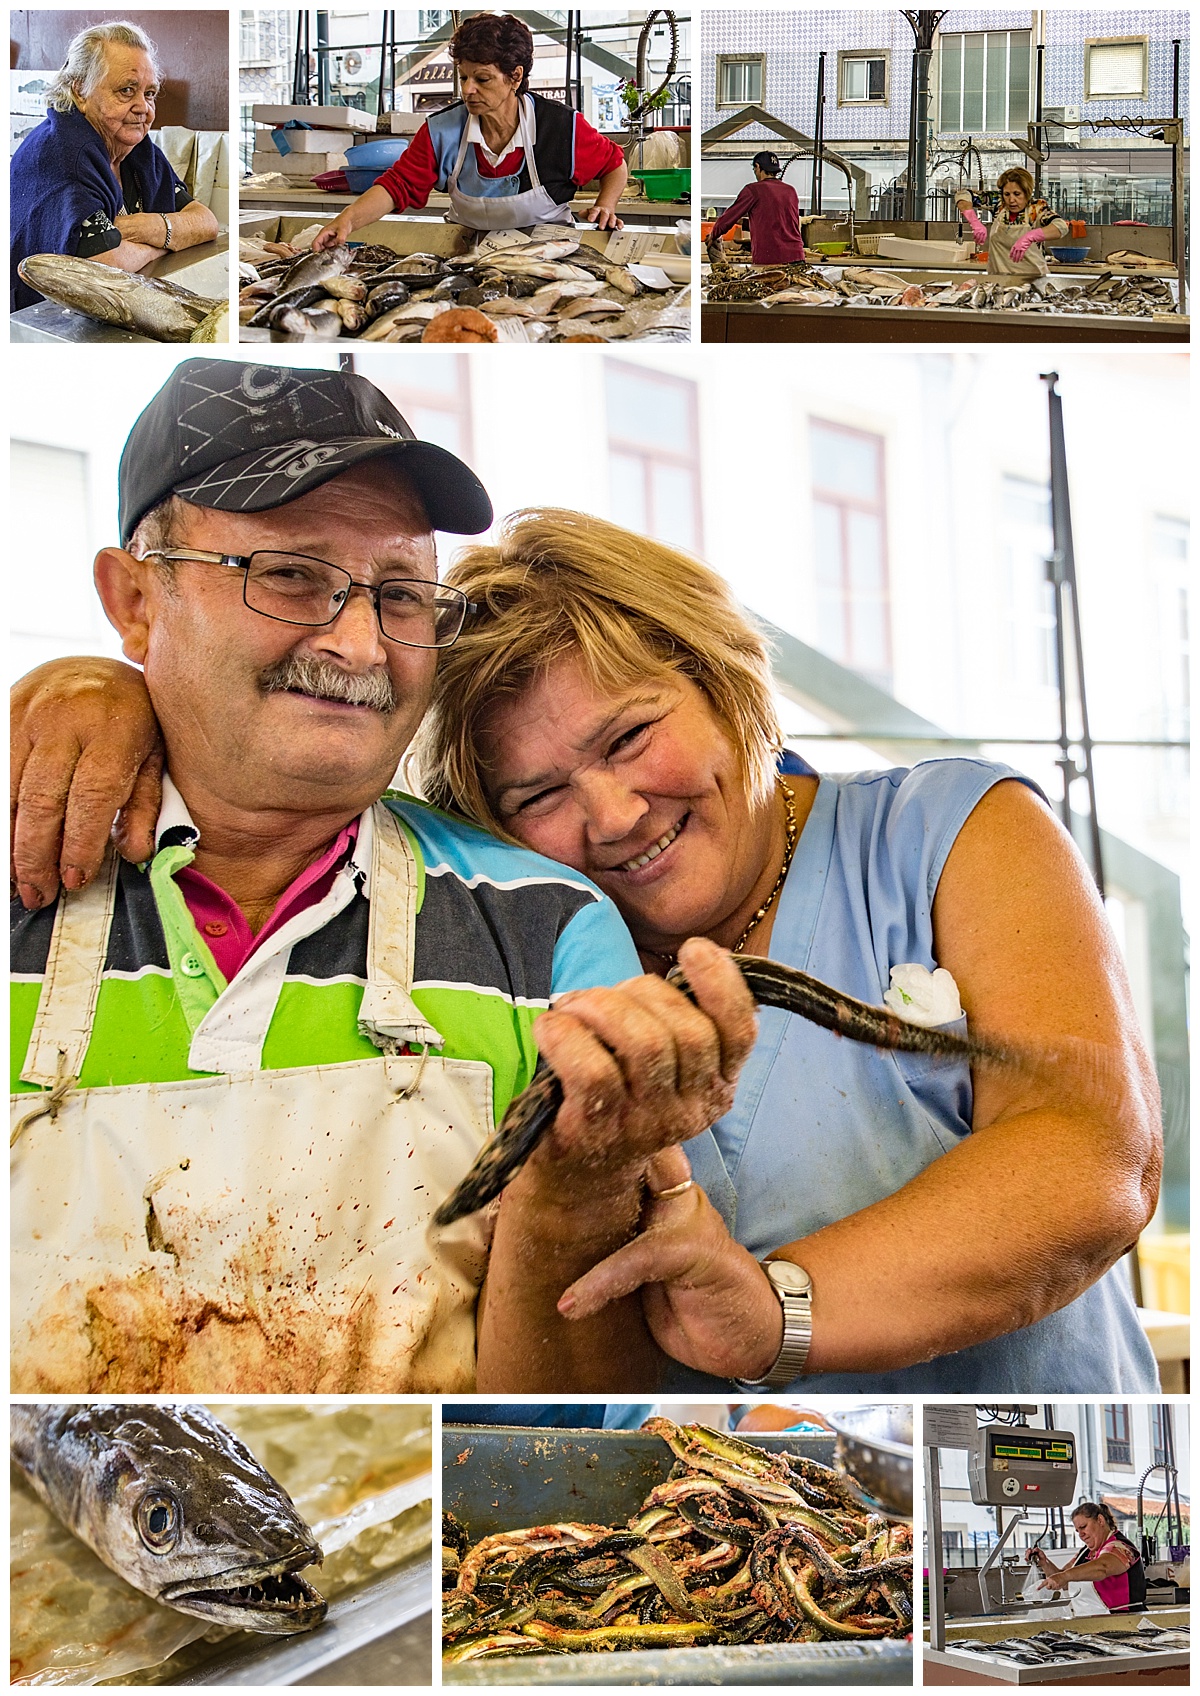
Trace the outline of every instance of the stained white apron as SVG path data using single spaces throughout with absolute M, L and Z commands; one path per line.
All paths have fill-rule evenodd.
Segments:
M 114 904 L 115 862 L 88 891 L 61 900 L 23 1081 L 53 1087 L 50 1097 L 13 1096 L 11 1231 L 12 1388 L 20 1392 L 458 1392 L 474 1387 L 475 1301 L 486 1261 L 485 1231 L 477 1218 L 438 1230 L 430 1214 L 465 1172 L 492 1129 L 492 1071 L 485 1062 L 447 1059 L 427 1051 L 442 1041 L 410 998 L 418 877 L 411 848 L 395 816 L 377 805 L 362 826 L 372 828 L 368 966 L 359 1028 L 384 1051 L 369 1060 L 282 1070 L 247 1069 L 167 1083 L 73 1089 L 90 1037 Z M 202 1021 L 220 1033 L 223 1004 L 238 989 L 237 977 Z M 268 996 L 262 1036 L 275 1006 Z
M 1031 243 L 1020 263 L 1012 260 L 1010 250 L 1019 237 L 1028 233 L 1029 227 L 1026 223 L 1008 224 L 1004 214 L 1001 210 L 992 222 L 988 234 L 988 273 L 994 275 L 1007 275 L 1026 280 L 1049 273 L 1042 243 Z
M 448 182 L 450 205 L 446 220 L 480 230 L 526 228 L 543 223 L 574 224 L 570 204 L 558 204 L 541 185 L 534 152 L 534 126 L 532 102 L 519 96 L 520 117 L 514 143 L 523 149 L 531 189 L 514 195 L 470 196 L 459 191 L 458 180 L 467 153 L 470 119 L 466 120 L 454 168 Z

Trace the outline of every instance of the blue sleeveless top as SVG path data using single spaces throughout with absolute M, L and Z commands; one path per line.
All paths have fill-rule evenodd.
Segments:
M 734 1107 L 711 1131 L 685 1145 L 695 1175 L 737 1239 L 758 1258 L 895 1193 L 971 1131 L 972 1087 L 967 1064 L 885 1052 L 847 1041 L 780 1010 L 763 1008 L 755 1047 L 741 1075 Z M 1008 777 L 1034 785 L 1011 768 L 974 759 L 942 759 L 907 768 L 822 778 L 778 903 L 770 955 L 872 1004 L 881 1004 L 893 964 L 914 963 L 934 968 L 932 906 L 943 865 L 962 826 L 986 791 Z M 1156 1364 L 1137 1317 L 1126 1273 L 1117 1265 L 1070 1305 L 1027 1328 L 918 1365 L 880 1373 L 826 1373 L 797 1379 L 788 1392 L 1034 1394 L 1146 1392 L 1158 1389 Z M 671 1363 L 669 1389 L 729 1391 L 729 1383 Z M 950 1230 L 971 1231 L 970 1217 L 946 1221 Z M 812 771 L 790 755 L 784 770 Z

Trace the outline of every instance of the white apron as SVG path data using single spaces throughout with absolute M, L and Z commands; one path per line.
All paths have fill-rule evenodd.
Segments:
M 492 1071 L 485 1062 L 446 1059 L 427 1052 L 442 1041 L 410 998 L 418 878 L 411 848 L 396 818 L 380 804 L 361 821 L 371 868 L 367 980 L 359 1028 L 385 1052 L 368 1060 L 285 1070 L 247 1069 L 245 1041 L 225 1037 L 241 975 L 222 993 L 192 1037 L 227 1046 L 243 1057 L 241 1070 L 167 1083 L 71 1089 L 88 1044 L 114 908 L 115 861 L 88 891 L 61 900 L 23 1081 L 56 1087 L 50 1097 L 13 1097 L 11 1232 L 12 1388 L 19 1392 L 311 1393 L 464 1391 L 474 1387 L 475 1301 L 486 1262 L 485 1230 L 477 1217 L 440 1231 L 429 1223 L 435 1206 L 459 1180 L 492 1130 Z M 274 975 L 280 985 L 292 939 L 285 939 Z M 257 1051 L 275 1006 L 268 995 Z M 426 1049 L 408 1057 L 394 1052 L 406 1042 Z M 342 907 L 355 892 L 346 878 Z
M 533 103 L 519 96 L 520 117 L 514 142 L 523 149 L 531 186 L 529 190 L 512 195 L 470 196 L 459 192 L 458 182 L 469 144 L 470 119 L 466 120 L 454 169 L 448 181 L 450 204 L 447 220 L 479 230 L 526 228 L 545 223 L 573 225 L 573 215 L 569 204 L 558 205 L 540 183 L 534 151 Z

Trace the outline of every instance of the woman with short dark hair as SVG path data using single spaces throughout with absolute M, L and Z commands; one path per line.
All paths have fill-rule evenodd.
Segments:
M 742 190 L 734 202 L 716 221 L 709 236 L 709 257 L 715 262 L 720 256 L 720 239 L 743 218 L 749 218 L 753 264 L 804 263 L 806 257 L 800 226 L 799 202 L 795 191 L 782 180 L 782 169 L 778 157 L 770 151 L 759 151 L 751 161 L 756 181 Z
M 458 68 L 462 99 L 428 118 L 399 159 L 318 234 L 312 246 L 318 251 L 345 243 L 355 230 L 391 213 L 425 206 L 433 189 L 450 194 L 450 219 L 475 230 L 527 228 L 546 223 L 573 224 L 571 201 L 577 189 L 598 177 L 600 190 L 586 217 L 601 230 L 623 227 L 614 211 L 629 176 L 621 149 L 570 108 L 531 92 L 528 86 L 534 53 L 532 33 L 516 16 L 485 13 L 469 17 L 452 36 L 449 51 Z

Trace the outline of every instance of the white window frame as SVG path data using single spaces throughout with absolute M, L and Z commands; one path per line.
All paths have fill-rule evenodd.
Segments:
M 716 106 L 718 110 L 740 110 L 748 104 L 766 105 L 766 55 L 762 53 L 731 53 L 716 55 Z M 722 100 L 723 72 L 726 65 L 758 63 L 760 67 L 760 92 L 757 102 Z
M 1094 38 L 1086 40 L 1084 46 L 1084 101 L 1103 100 L 1144 99 L 1148 98 L 1148 36 L 1125 36 L 1109 38 Z M 1136 91 L 1126 91 L 1093 93 L 1091 89 L 1091 66 L 1093 48 L 1118 47 L 1140 47 L 1142 68 L 1140 89 Z
M 890 100 L 890 49 L 854 49 L 837 51 L 837 106 L 844 107 L 886 106 Z M 843 95 L 843 67 L 846 62 L 863 59 L 871 60 L 882 59 L 884 66 L 884 90 L 881 98 L 854 99 Z
M 1032 29 L 1019 27 L 997 30 L 956 30 L 943 33 L 939 31 L 935 62 L 939 79 L 935 99 L 937 117 L 934 126 L 935 133 L 949 135 L 970 135 L 989 136 L 1006 134 L 1015 127 L 1023 127 L 1034 111 L 1034 43 Z M 983 125 L 968 128 L 963 122 L 962 64 L 966 49 L 961 45 L 970 35 L 1004 35 L 1007 39 L 1005 77 L 1005 122 L 991 131 L 986 126 L 987 109 L 986 86 L 986 44 L 985 49 L 985 68 Z M 959 43 L 960 68 L 958 106 L 959 124 L 945 128 L 941 121 L 941 63 L 947 39 L 957 39 Z M 1012 38 L 1016 33 L 1027 36 L 1030 61 L 1026 117 L 1018 122 L 1011 115 L 1011 97 Z

